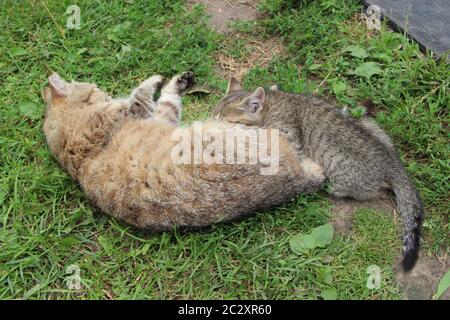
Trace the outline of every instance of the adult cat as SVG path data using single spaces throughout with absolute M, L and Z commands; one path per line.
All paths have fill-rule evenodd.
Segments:
M 295 153 L 281 135 L 279 141 L 279 169 L 272 175 L 261 174 L 262 162 L 238 164 L 173 163 L 173 151 L 179 144 L 172 137 L 178 126 L 182 106 L 180 97 L 193 83 L 193 73 L 187 72 L 175 77 L 162 88 L 159 100 L 155 102 L 153 96 L 156 88 L 162 86 L 162 76 L 153 76 L 145 81 L 126 99 L 113 99 L 94 84 L 65 81 L 55 73 L 49 77 L 49 87 L 44 90 L 43 96 L 48 106 L 43 129 L 49 148 L 62 166 L 81 187 L 93 203 L 107 213 L 136 227 L 159 231 L 172 229 L 176 226 L 183 228 L 205 227 L 217 222 L 235 220 L 259 210 L 265 210 L 285 203 L 300 193 L 312 192 L 320 189 L 325 178 L 320 167 L 309 161 L 299 162 Z M 203 124 L 203 132 L 212 129 L 222 132 L 237 127 L 227 123 L 207 120 Z M 194 136 L 194 127 L 183 128 L 190 137 Z M 194 145 L 188 145 L 187 153 L 193 150 Z M 246 134 L 242 128 L 237 135 Z M 259 148 L 261 142 L 253 142 Z

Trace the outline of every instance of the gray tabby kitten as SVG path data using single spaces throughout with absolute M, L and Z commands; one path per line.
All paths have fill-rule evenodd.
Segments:
M 403 218 L 405 229 L 403 240 L 403 259 L 402 264 L 405 271 L 411 270 L 417 261 L 420 242 L 420 230 L 424 213 L 423 205 L 417 189 L 408 176 L 396 153 L 388 136 L 372 121 L 366 118 L 355 120 L 318 97 L 282 92 L 273 87 L 266 93 L 262 87 L 252 92 L 243 91 L 238 81 L 231 78 L 226 95 L 214 109 L 212 116 L 217 119 L 243 124 L 277 128 L 286 134 L 289 142 L 294 146 L 301 157 L 308 157 L 322 166 L 331 185 L 331 193 L 337 197 L 349 197 L 359 200 L 367 200 L 379 197 L 387 190 L 392 190 L 396 197 L 397 207 Z

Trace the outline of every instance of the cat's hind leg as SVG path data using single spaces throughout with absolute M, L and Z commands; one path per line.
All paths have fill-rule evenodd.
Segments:
M 376 122 L 376 121 L 369 116 L 367 110 L 361 119 L 356 120 L 358 124 L 369 132 L 373 136 L 386 146 L 389 150 L 395 152 L 394 144 L 388 135 Z M 352 118 L 346 105 L 344 108 L 340 109 L 340 113 L 345 117 Z
M 346 187 L 335 183 L 334 185 L 332 182 L 329 192 L 331 195 L 337 198 L 352 198 L 360 201 L 364 201 L 371 200 L 383 197 L 384 193 L 383 193 L 381 188 L 376 188 L 372 189 L 366 188 L 363 186 L 353 186 L 353 188 Z M 352 190 L 356 188 L 358 190 Z
M 153 117 L 157 104 L 154 98 L 156 91 L 162 87 L 164 79 L 161 75 L 155 75 L 143 81 L 136 89 L 135 88 L 129 98 L 130 106 L 130 113 L 134 116 L 138 118 L 149 118 Z
M 389 149 L 389 151 L 393 151 L 395 154 L 395 149 L 394 145 L 392 141 L 388 135 L 375 121 L 376 120 L 371 119 L 367 116 L 360 120 L 360 125 L 366 129 L 368 131 Z
M 305 174 L 306 180 L 304 191 L 305 193 L 309 193 L 316 192 L 324 186 L 326 179 L 324 171 L 322 167 L 309 158 L 301 158 L 300 163 Z
M 173 125 L 178 125 L 181 117 L 182 103 L 181 97 L 187 90 L 193 86 L 194 82 L 194 77 L 193 73 L 188 71 L 174 77 L 163 87 L 161 91 L 161 95 L 158 101 L 157 108 L 155 112 L 155 121 L 164 122 Z

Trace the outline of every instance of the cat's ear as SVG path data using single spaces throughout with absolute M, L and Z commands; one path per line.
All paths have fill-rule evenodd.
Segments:
M 247 110 L 252 113 L 254 113 L 262 109 L 265 99 L 265 91 L 262 87 L 258 87 L 246 100 L 247 100 Z
M 51 102 L 52 95 L 51 90 L 49 87 L 47 87 L 43 89 L 41 93 L 41 96 L 45 103 L 48 104 Z
M 226 94 L 227 95 L 233 92 L 240 91 L 242 90 L 242 87 L 240 83 L 236 78 L 232 77 L 230 77 L 230 78 L 227 89 Z
M 51 91 L 53 97 L 65 97 L 67 96 L 66 83 L 57 73 L 53 73 L 48 79 L 49 80 L 49 84 Z

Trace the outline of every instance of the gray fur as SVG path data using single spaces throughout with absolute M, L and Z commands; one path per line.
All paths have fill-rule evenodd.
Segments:
M 301 158 L 309 157 L 324 168 L 325 174 L 330 181 L 332 195 L 339 197 L 349 197 L 359 200 L 367 200 L 380 197 L 385 190 L 392 190 L 396 197 L 397 207 L 403 218 L 405 227 L 404 242 L 404 257 L 403 264 L 404 270 L 410 270 L 414 265 L 418 254 L 420 238 L 420 229 L 424 212 L 422 202 L 416 188 L 408 176 L 397 155 L 391 141 L 385 132 L 372 120 L 365 116 L 362 120 L 353 119 L 318 97 L 286 93 L 276 90 L 269 90 L 266 94 L 260 110 L 255 111 L 248 107 L 250 92 L 235 90 L 222 99 L 213 112 L 215 119 L 266 127 L 278 128 L 286 134 L 289 142 L 295 146 Z
M 162 86 L 163 82 L 163 77 L 159 75 L 156 75 L 151 77 L 143 82 L 135 89 L 133 91 L 129 98 L 130 108 L 130 114 L 138 118 L 145 118 L 152 117 L 155 111 L 156 107 L 156 103 L 153 98 L 156 90 Z

